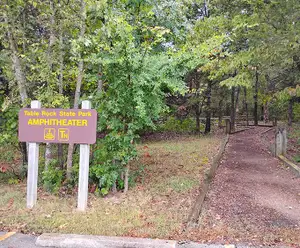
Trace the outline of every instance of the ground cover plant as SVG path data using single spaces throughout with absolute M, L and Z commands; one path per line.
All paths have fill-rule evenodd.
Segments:
M 24 181 L 9 184 L 1 182 L 0 193 L 0 229 L 30 233 L 50 232 L 113 235 L 142 237 L 168 238 L 181 232 L 196 197 L 205 173 L 209 168 L 213 157 L 216 153 L 222 140 L 223 136 L 215 136 L 207 137 L 188 135 L 181 135 L 176 137 L 171 137 L 167 140 L 154 140 L 150 138 L 137 147 L 139 160 L 131 165 L 133 173 L 131 180 L 131 187 L 127 194 L 120 193 L 110 194 L 103 198 L 98 196 L 94 193 L 89 195 L 89 207 L 87 213 L 76 213 L 76 195 L 54 194 L 47 193 L 41 186 L 38 195 L 38 204 L 33 210 L 26 209 L 26 186 Z

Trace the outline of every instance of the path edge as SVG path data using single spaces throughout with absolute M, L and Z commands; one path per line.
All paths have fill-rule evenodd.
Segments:
M 189 216 L 188 217 L 186 224 L 187 228 L 191 228 L 197 225 L 202 209 L 205 198 L 209 189 L 210 184 L 212 181 L 215 175 L 220 163 L 220 161 L 226 148 L 227 144 L 228 144 L 230 135 L 228 133 L 223 140 L 217 155 L 213 158 L 212 164 L 208 173 L 205 174 L 204 182 L 200 185 L 199 190 L 200 192 L 195 202 L 191 212 Z
M 97 248 L 120 248 L 124 247 L 137 248 L 154 248 L 158 247 L 163 248 L 177 248 L 178 246 L 177 241 L 166 240 L 150 239 L 137 238 L 125 237 L 120 237 L 98 236 L 88 235 L 66 234 L 48 233 L 44 233 L 38 237 L 35 244 L 38 246 L 46 247 L 50 246 L 60 248 Z
M 282 155 L 278 155 L 280 156 L 277 156 L 282 162 L 290 168 L 297 177 L 300 177 L 300 170 L 299 166 L 298 166 L 292 162 L 284 156 Z

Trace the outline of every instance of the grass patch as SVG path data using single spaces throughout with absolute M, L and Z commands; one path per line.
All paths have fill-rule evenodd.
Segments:
M 11 185 L 0 183 L 0 229 L 36 233 L 49 232 L 120 236 L 127 236 L 161 238 L 169 238 L 181 231 L 182 225 L 186 220 L 204 175 L 204 171 L 208 168 L 221 142 L 221 138 L 213 137 L 190 137 L 179 137 L 173 140 L 154 142 L 146 142 L 138 147 L 139 155 L 139 160 L 134 163 L 131 168 L 131 173 L 134 177 L 135 182 L 126 195 L 119 193 L 102 198 L 96 196 L 92 194 L 89 195 L 89 207 L 87 213 L 80 213 L 76 211 L 76 196 L 61 197 L 48 194 L 40 189 L 38 195 L 38 205 L 32 210 L 26 209 L 26 184 Z

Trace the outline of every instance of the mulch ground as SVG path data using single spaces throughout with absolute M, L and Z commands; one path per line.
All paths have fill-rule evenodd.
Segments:
M 217 242 L 224 243 L 228 242 L 267 245 L 281 244 L 296 247 L 300 247 L 300 180 L 276 158 L 272 155 L 267 144 L 262 140 L 260 134 L 268 128 L 258 127 L 231 136 L 229 143 L 217 172 L 216 176 L 211 185 L 199 222 L 199 227 L 193 229 L 188 232 L 185 238 L 200 242 Z

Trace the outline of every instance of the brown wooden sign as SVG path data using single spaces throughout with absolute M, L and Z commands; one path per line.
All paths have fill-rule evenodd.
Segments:
M 97 113 L 95 110 L 87 109 L 40 109 L 22 108 L 19 113 L 19 141 L 24 142 L 30 142 L 57 143 L 61 143 L 94 144 L 96 141 Z

